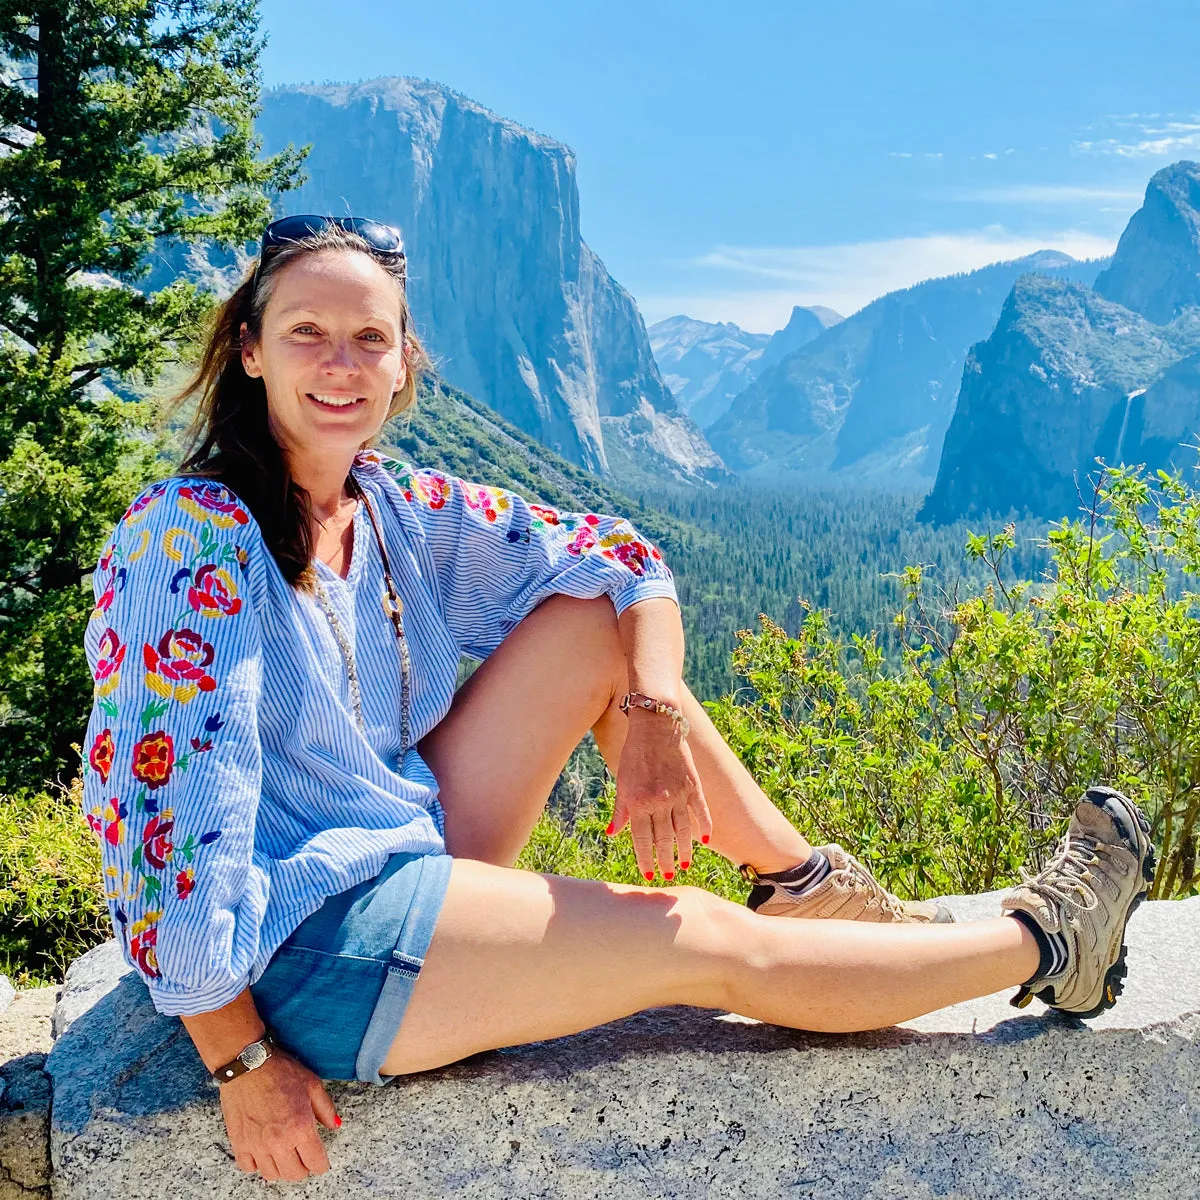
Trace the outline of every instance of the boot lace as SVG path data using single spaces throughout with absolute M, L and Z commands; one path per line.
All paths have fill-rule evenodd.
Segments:
M 855 881 L 857 887 L 863 888 L 887 911 L 897 917 L 903 916 L 902 902 L 883 888 L 865 866 L 855 856 L 847 854 L 847 869 Z
M 1103 867 L 1103 855 L 1112 856 L 1114 848 L 1089 836 L 1073 836 L 1067 835 L 1060 842 L 1054 859 L 1039 873 L 1032 875 L 1021 868 L 1020 872 L 1024 887 L 1054 905 L 1081 912 L 1091 911 L 1099 907 L 1100 901 L 1093 883 L 1092 867 Z

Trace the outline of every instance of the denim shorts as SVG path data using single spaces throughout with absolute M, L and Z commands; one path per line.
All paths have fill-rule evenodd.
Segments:
M 274 954 L 262 976 L 249 987 L 258 1011 L 282 1047 L 323 1079 L 387 1083 L 396 1077 L 379 1074 L 397 1032 L 429 946 L 446 891 L 452 862 L 450 855 L 393 854 L 378 876 L 327 899 L 321 907 L 305 919 Z

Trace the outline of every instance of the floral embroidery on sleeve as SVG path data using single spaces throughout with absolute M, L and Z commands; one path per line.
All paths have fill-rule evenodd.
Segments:
M 118 849 L 132 843 L 132 852 L 121 864 L 104 867 L 105 892 L 126 939 L 130 957 L 148 978 L 158 979 L 157 934 L 167 897 L 184 903 L 195 889 L 200 850 L 223 836 L 220 827 L 203 831 L 179 829 L 169 799 L 174 781 L 196 757 L 211 751 L 224 722 L 219 711 L 202 713 L 189 708 L 197 698 L 216 691 L 219 654 L 206 631 L 213 623 L 233 619 L 244 609 L 239 586 L 249 560 L 245 549 L 213 534 L 247 524 L 250 517 L 225 486 L 203 481 L 178 487 L 174 503 L 184 521 L 165 530 L 154 547 L 142 522 L 170 490 L 168 483 L 153 484 L 130 506 L 98 563 L 99 597 L 90 619 L 106 622 L 94 670 L 95 707 L 109 720 L 87 750 L 84 770 L 95 772 L 107 794 L 111 777 L 126 780 L 127 793 L 112 795 L 83 815 L 99 842 Z M 128 584 L 130 564 L 145 554 L 161 554 L 179 566 L 164 585 L 179 602 L 166 629 L 140 647 L 142 689 L 118 691 L 123 671 L 129 672 L 128 646 L 107 620 L 115 598 Z M 121 722 L 123 707 L 135 706 L 142 703 L 135 719 Z M 132 922 L 126 910 L 137 901 L 147 908 Z

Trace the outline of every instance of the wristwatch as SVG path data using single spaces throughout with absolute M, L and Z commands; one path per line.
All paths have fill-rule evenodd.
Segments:
M 271 1051 L 277 1044 L 268 1030 L 262 1038 L 246 1046 L 234 1060 L 216 1069 L 210 1076 L 212 1082 L 218 1086 L 261 1066 L 272 1056 Z

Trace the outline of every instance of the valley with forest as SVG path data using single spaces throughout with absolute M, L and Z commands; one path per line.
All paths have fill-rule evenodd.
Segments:
M 166 205 L 156 253 L 141 232 L 83 264 L 62 262 L 57 297 L 68 314 L 12 322 L 4 336 L 6 413 L 0 435 L 6 587 L 0 598 L 0 653 L 6 665 L 0 733 L 0 773 L 9 811 L 0 850 L 0 969 L 25 982 L 56 979 L 73 956 L 108 934 L 91 830 L 120 824 L 104 811 L 80 820 L 81 772 L 99 769 L 82 736 L 94 687 L 80 645 L 93 610 L 92 575 L 106 536 L 140 486 L 173 473 L 185 447 L 165 399 L 193 364 L 203 315 L 245 275 L 256 228 L 268 213 L 368 213 L 403 229 L 414 317 L 433 364 L 414 408 L 386 426 L 381 446 L 405 462 L 520 494 L 561 511 L 621 514 L 658 547 L 675 576 L 686 638 L 685 680 L 765 791 L 813 840 L 841 841 L 902 897 L 997 888 L 1051 852 L 1082 785 L 1103 777 L 1151 812 L 1162 852 L 1151 895 L 1171 898 L 1200 892 L 1200 646 L 1194 590 L 1200 569 L 1200 494 L 1194 488 L 1200 422 L 1200 164 L 1183 160 L 1155 173 L 1111 258 L 1079 260 L 1053 248 L 890 292 L 850 313 L 800 305 L 774 334 L 678 314 L 647 326 L 634 299 L 582 238 L 575 152 L 435 82 L 392 76 L 353 84 L 291 85 L 264 91 L 253 129 L 263 155 L 245 210 L 223 208 L 221 178 L 188 196 L 189 225 Z M 570 758 L 522 860 L 527 867 L 638 882 L 629 839 L 604 837 L 615 786 L 589 738 Z M 740 899 L 747 887 L 730 865 L 698 849 L 692 878 Z M 0 278 L 6 311 L 33 313 L 47 294 L 18 271 Z M 115 238 L 101 193 L 82 226 Z M 30 246 L 47 232 L 28 214 Z M 234 130 L 249 155 L 250 125 Z M 91 289 L 66 282 L 82 270 Z

